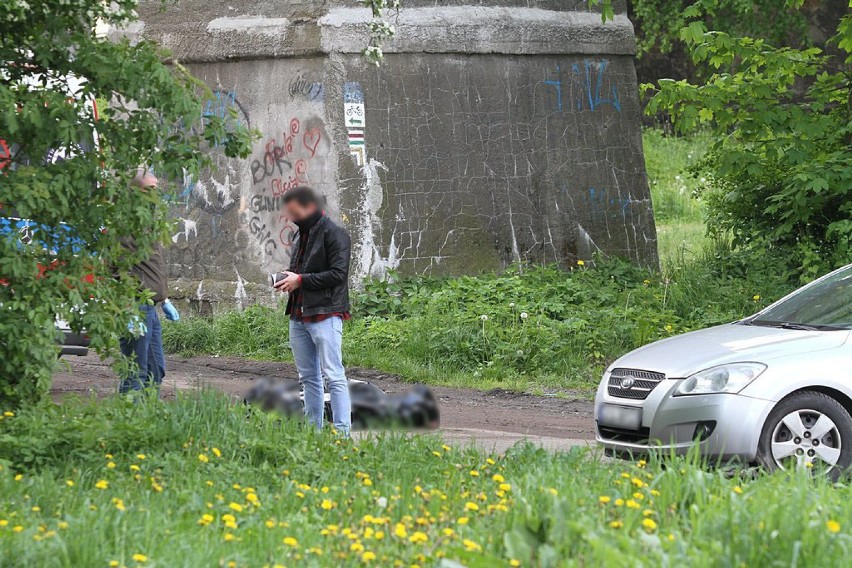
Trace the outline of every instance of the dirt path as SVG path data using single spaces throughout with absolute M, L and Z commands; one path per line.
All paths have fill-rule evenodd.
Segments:
M 588 443 L 593 437 L 593 404 L 589 401 L 542 397 L 496 390 L 486 392 L 468 389 L 434 387 L 433 391 L 440 401 L 442 430 L 446 439 L 459 442 L 474 440 L 480 445 L 500 451 L 525 437 L 549 449 L 563 449 Z M 175 391 L 209 386 L 240 399 L 255 379 L 266 377 L 293 379 L 297 377 L 294 366 L 288 363 L 251 361 L 238 358 L 212 357 L 169 357 L 167 362 L 168 372 L 163 389 L 164 397 L 173 399 Z M 66 366 L 55 374 L 51 393 L 55 400 L 69 393 L 87 394 L 93 392 L 99 396 L 106 396 L 114 392 L 118 383 L 108 363 L 90 355 L 65 359 Z M 412 386 L 391 375 L 363 368 L 348 368 L 347 373 L 350 378 L 371 381 L 389 394 L 404 391 Z

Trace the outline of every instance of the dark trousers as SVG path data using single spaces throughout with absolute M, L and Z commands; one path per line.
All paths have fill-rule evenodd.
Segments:
M 162 342 L 162 330 L 156 306 L 144 305 L 140 308 L 140 317 L 146 328 L 146 332 L 140 337 L 121 339 L 121 351 L 125 356 L 133 358 L 138 366 L 137 372 L 122 378 L 119 389 L 119 393 L 127 393 L 133 391 L 138 391 L 152 387 L 156 388 L 159 395 L 159 388 L 165 375 L 165 361 Z

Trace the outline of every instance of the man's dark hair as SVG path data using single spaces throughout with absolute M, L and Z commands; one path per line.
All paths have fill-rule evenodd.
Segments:
M 283 200 L 285 204 L 289 203 L 293 201 L 304 207 L 314 204 L 319 208 L 323 206 L 320 199 L 312 188 L 305 186 L 300 186 L 287 191 L 284 195 Z

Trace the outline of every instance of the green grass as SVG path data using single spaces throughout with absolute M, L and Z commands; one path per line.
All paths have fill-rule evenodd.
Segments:
M 210 391 L 168 403 L 130 403 L 118 398 L 97 402 L 69 400 L 60 407 L 45 403 L 0 420 L 0 562 L 5 567 L 38 567 L 361 566 L 566 566 L 841 566 L 847 563 L 852 519 L 849 488 L 793 472 L 739 480 L 690 460 L 606 463 L 586 451 L 552 454 L 522 444 L 503 456 L 445 446 L 437 436 L 376 435 L 359 441 L 338 440 L 328 432 L 319 434 L 270 415 L 252 414 Z M 445 558 L 459 564 L 439 564 Z
M 566 271 L 555 267 L 515 267 L 503 273 L 455 278 L 411 278 L 388 282 L 370 282 L 354 298 L 354 319 L 344 329 L 344 353 L 347 364 L 377 368 L 416 382 L 488 389 L 497 387 L 523 391 L 592 394 L 603 368 L 616 358 L 634 348 L 663 337 L 741 318 L 789 290 L 789 284 L 773 272 L 771 262 L 746 262 L 747 270 L 728 273 L 717 268 L 720 261 L 705 256 L 695 261 L 684 261 L 659 274 L 612 259 Z M 290 357 L 287 340 L 288 320 L 282 309 L 254 307 L 242 312 L 225 312 L 210 320 L 190 319 L 166 326 L 163 339 L 168 351 L 185 355 L 206 354 L 233 355 L 281 361 Z M 724 263 L 734 263 L 734 256 L 724 256 Z
M 671 222 L 687 222 L 698 223 L 702 222 L 702 204 L 694 197 L 694 193 L 702 184 L 701 177 L 695 177 L 689 174 L 688 169 L 698 163 L 712 141 L 707 135 L 700 133 L 687 137 L 664 136 L 660 129 L 646 129 L 642 132 L 646 166 L 656 221 L 660 225 L 665 225 Z

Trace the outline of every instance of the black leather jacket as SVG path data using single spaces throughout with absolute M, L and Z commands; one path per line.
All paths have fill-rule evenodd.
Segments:
M 350 311 L 348 284 L 351 242 L 348 233 L 342 228 L 323 215 L 309 231 L 303 260 L 298 272 L 302 277 L 301 287 L 302 315 L 306 317 L 322 314 L 341 313 Z M 298 233 L 291 248 L 290 271 L 295 272 L 300 239 Z M 290 314 L 293 308 L 293 295 L 291 295 L 285 313 Z

